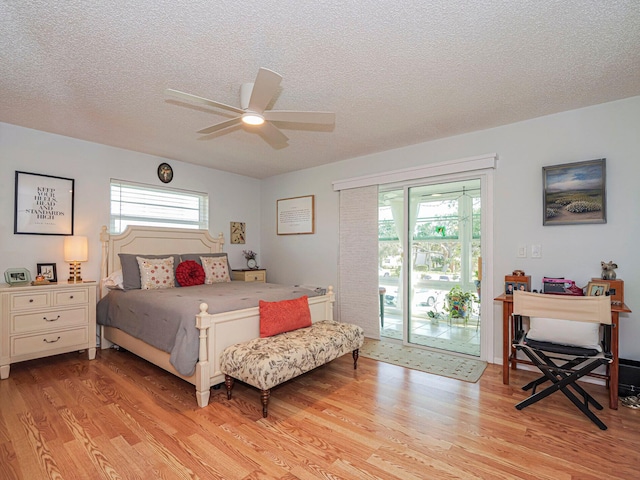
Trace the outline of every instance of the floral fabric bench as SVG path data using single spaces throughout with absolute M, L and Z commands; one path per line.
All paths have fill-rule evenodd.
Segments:
M 263 417 L 267 417 L 270 391 L 273 387 L 331 361 L 351 351 L 353 355 L 354 369 L 357 369 L 358 352 L 364 341 L 364 332 L 360 326 L 328 320 L 317 322 L 308 327 L 264 338 L 259 338 L 225 348 L 221 356 L 221 370 L 225 375 L 225 383 L 227 390 L 227 398 L 231 400 L 231 394 L 235 378 L 261 390 L 261 398 L 263 409 Z

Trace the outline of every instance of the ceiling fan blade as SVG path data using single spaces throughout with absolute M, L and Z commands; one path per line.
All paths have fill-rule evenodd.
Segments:
M 335 113 L 331 112 L 298 111 L 269 110 L 263 113 L 264 119 L 271 121 L 279 121 L 297 123 L 305 123 L 330 125 L 335 123 Z
M 276 93 L 282 79 L 282 77 L 277 73 L 265 68 L 260 68 L 255 80 L 248 107 L 249 110 L 259 113 L 263 112 Z
M 204 134 L 209 134 L 227 128 L 236 124 L 241 124 L 241 117 L 237 117 L 232 119 L 224 121 L 204 129 L 198 131 L 197 133 Z
M 279 129 L 270 123 L 266 122 L 259 127 L 259 132 L 267 142 L 273 146 L 281 146 L 287 144 L 288 140 L 288 137 L 282 133 Z
M 192 103 L 196 103 L 205 105 L 229 110 L 241 114 L 245 112 L 242 109 L 222 103 L 218 102 L 194 95 L 172 89 L 166 89 L 166 94 L 178 99 L 186 101 Z

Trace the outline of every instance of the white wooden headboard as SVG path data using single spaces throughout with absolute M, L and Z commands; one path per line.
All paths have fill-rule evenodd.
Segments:
M 183 229 L 152 227 L 130 226 L 120 235 L 113 235 L 109 234 L 107 227 L 103 225 L 100 236 L 102 248 L 101 281 L 110 274 L 120 269 L 119 253 L 156 254 L 211 253 L 219 253 L 223 251 L 224 239 L 222 232 L 217 238 L 213 238 L 207 230 Z

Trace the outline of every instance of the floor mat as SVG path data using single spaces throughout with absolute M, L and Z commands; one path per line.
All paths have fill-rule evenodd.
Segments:
M 487 366 L 486 362 L 417 348 L 408 347 L 390 342 L 374 340 L 366 338 L 359 354 L 364 357 L 404 367 L 473 383 L 477 382 Z

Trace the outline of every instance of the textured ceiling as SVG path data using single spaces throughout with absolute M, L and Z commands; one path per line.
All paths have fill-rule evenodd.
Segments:
M 590 105 L 640 95 L 640 0 L 434 0 L 375 1 L 313 0 L 0 0 L 0 121 L 259 178 Z M 229 112 L 177 102 L 164 95 L 168 87 L 237 106 L 240 83 L 254 80 L 259 67 L 270 68 L 285 77 L 271 106 L 280 110 L 323 110 L 337 113 L 334 128 L 278 124 L 290 139 L 287 147 L 274 149 L 258 135 L 239 127 L 228 133 L 202 136 L 195 132 L 230 117 Z

